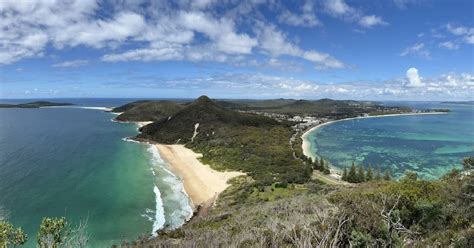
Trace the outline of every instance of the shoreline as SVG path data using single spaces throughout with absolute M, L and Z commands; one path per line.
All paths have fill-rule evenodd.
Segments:
M 200 208 L 212 206 L 220 193 L 230 186 L 227 181 L 235 177 L 247 174 L 236 171 L 227 171 L 223 172 L 212 169 L 209 165 L 204 164 L 198 159 L 203 156 L 182 145 L 176 144 L 171 145 L 155 143 L 149 141 L 127 138 L 134 142 L 144 143 L 157 148 L 161 159 L 165 162 L 166 169 L 176 176 L 182 181 L 184 190 L 188 197 L 191 203 L 191 207 L 196 211 Z M 153 122 L 151 121 L 146 121 L 142 122 L 121 122 L 124 123 L 132 123 L 137 125 L 138 129 Z
M 311 151 L 311 141 L 308 139 L 309 133 L 318 129 L 324 126 L 334 123 L 343 121 L 354 120 L 373 118 L 379 118 L 390 117 L 403 116 L 426 115 L 430 115 L 447 114 L 447 112 L 425 112 L 423 113 L 410 113 L 390 114 L 370 116 L 356 117 L 347 118 L 336 120 L 325 122 L 317 125 L 307 130 L 301 135 L 303 155 L 313 159 L 317 159 L 317 154 L 313 154 Z M 330 176 L 340 179 L 341 175 L 340 174 L 340 170 L 331 166 L 331 172 Z
M 179 177 L 183 183 L 184 189 L 189 197 L 194 210 L 198 210 L 199 208 L 212 206 L 220 193 L 231 185 L 226 182 L 230 179 L 241 175 L 245 175 L 245 173 L 233 171 L 220 172 L 213 169 L 209 166 L 202 163 L 197 159 L 203 156 L 182 145 L 152 144 L 157 147 L 161 157 L 173 174 Z

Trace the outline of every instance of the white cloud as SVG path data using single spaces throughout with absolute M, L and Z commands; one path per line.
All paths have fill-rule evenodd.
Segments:
M 281 13 L 278 17 L 279 22 L 284 23 L 288 25 L 295 26 L 309 27 L 313 27 L 321 25 L 321 24 L 315 14 L 314 7 L 314 2 L 310 0 L 308 0 L 301 6 L 302 12 L 303 13 L 299 14 L 293 13 L 288 10 L 285 9 L 282 14 Z
M 443 42 L 439 44 L 439 46 L 450 50 L 456 50 L 460 48 L 459 44 L 455 43 L 457 42 L 449 41 L 445 41 L 447 42 Z
M 404 86 L 411 87 L 421 87 L 425 86 L 425 84 L 421 82 L 421 79 L 416 68 L 413 67 L 413 68 L 408 69 L 406 73 L 406 77 L 408 81 L 406 85 Z
M 60 68 L 77 67 L 83 66 L 88 64 L 90 62 L 87 60 L 72 60 L 70 61 L 66 61 L 59 63 L 53 64 L 52 67 Z
M 381 17 L 374 15 L 365 15 L 359 10 L 350 6 L 343 0 L 324 0 L 324 7 L 326 12 L 333 16 L 342 18 L 346 20 L 356 22 L 362 27 L 366 28 L 370 28 L 379 25 L 383 26 L 384 25 L 388 25 L 388 23 L 384 21 Z
M 403 50 L 400 54 L 400 56 L 415 55 L 426 58 L 430 58 L 431 56 L 430 52 L 427 50 L 424 43 L 417 43 Z
M 354 11 L 354 9 L 348 5 L 346 4 L 344 0 L 326 0 L 325 3 L 325 7 L 326 11 L 332 15 L 336 16 L 340 16 L 348 14 Z
M 237 74 L 233 73 L 210 76 L 166 79 L 160 78 L 152 78 L 147 81 L 140 77 L 137 82 L 127 77 L 122 87 L 139 87 L 155 89 L 171 89 L 175 91 L 192 89 L 196 94 L 205 93 L 210 89 L 220 93 L 221 97 L 240 96 L 245 95 L 246 97 L 259 98 L 292 97 L 315 98 L 357 99 L 390 100 L 426 100 L 471 99 L 474 94 L 474 75 L 467 73 L 457 74 L 451 73 L 429 78 L 421 78 L 416 68 L 410 68 L 406 74 L 406 78 L 398 78 L 382 81 L 376 81 L 368 82 L 364 81 L 342 82 L 335 83 L 331 82 L 323 83 L 310 80 L 301 80 L 289 77 L 274 76 L 262 74 Z
M 381 19 L 383 18 L 373 15 L 367 15 L 369 16 L 364 16 L 359 20 L 359 24 L 364 27 L 369 28 L 378 25 L 387 25 L 389 24 Z
M 317 68 L 344 68 L 345 66 L 343 63 L 328 54 L 312 50 L 303 50 L 296 45 L 291 42 L 287 39 L 286 35 L 279 31 L 273 26 L 262 26 L 259 32 L 259 41 L 261 49 L 268 53 L 272 56 L 276 57 L 282 55 L 287 55 L 301 58 L 311 62 L 315 63 Z
M 447 31 L 456 36 L 460 36 L 462 37 L 461 42 L 463 42 L 467 44 L 474 44 L 474 28 L 471 28 L 463 26 L 457 26 L 450 23 L 449 22 L 446 26 Z
M 465 35 L 464 39 L 466 43 L 470 44 L 474 44 L 474 34 L 466 36 Z
M 455 35 L 462 35 L 469 34 L 474 32 L 474 29 L 465 27 L 463 26 L 456 26 L 452 24 L 448 23 L 446 26 L 446 29 L 450 32 Z
M 102 60 L 111 62 L 133 60 L 145 61 L 162 60 L 188 60 L 193 61 L 208 60 L 220 62 L 251 60 L 254 55 L 270 55 L 269 57 L 285 55 L 307 60 L 316 64 L 317 68 L 342 68 L 344 64 L 326 53 L 312 50 L 303 50 L 297 45 L 287 40 L 286 35 L 257 13 L 253 18 L 245 18 L 247 13 L 258 11 L 257 7 L 267 1 L 257 0 L 241 2 L 225 2 L 217 9 L 215 0 L 204 0 L 192 1 L 184 0 L 172 3 L 164 1 L 151 1 L 144 4 L 139 1 L 117 1 L 105 12 L 100 8 L 104 5 L 96 0 L 42 1 L 27 1 L 5 0 L 0 2 L 0 14 L 2 18 L 0 25 L 0 64 L 9 64 L 25 58 L 42 56 L 49 45 L 58 50 L 73 47 L 84 46 L 105 51 Z M 301 13 L 296 14 L 291 12 L 285 7 L 279 10 L 280 20 L 290 25 L 312 27 L 320 24 L 316 17 L 313 0 L 308 0 L 300 8 Z M 271 26 L 273 33 L 277 35 L 275 42 L 271 41 L 273 37 L 267 37 L 265 32 L 257 28 L 250 30 L 241 27 Z M 274 2 L 267 2 L 270 10 Z

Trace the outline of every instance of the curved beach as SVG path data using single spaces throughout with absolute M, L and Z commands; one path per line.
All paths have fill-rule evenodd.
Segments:
M 327 122 L 319 124 L 311 128 L 304 132 L 301 136 L 302 142 L 302 146 L 303 154 L 306 156 L 314 159 L 317 158 L 317 154 L 313 154 L 311 151 L 311 142 L 308 137 L 310 133 L 324 126 L 337 122 L 352 120 L 357 120 L 361 119 L 374 118 L 391 117 L 398 116 L 424 115 L 429 115 L 446 114 L 446 112 L 427 112 L 425 113 L 414 113 L 392 114 L 380 115 L 372 116 L 356 117 L 350 118 L 346 118 Z M 332 169 L 331 167 L 331 173 L 332 173 L 336 172 L 333 167 Z
M 166 164 L 173 173 L 181 178 L 183 182 L 185 191 L 189 196 L 195 210 L 200 206 L 211 206 L 219 194 L 226 189 L 230 185 L 226 182 L 235 176 L 245 175 L 245 173 L 233 171 L 220 172 L 212 169 L 207 165 L 205 165 L 198 160 L 202 155 L 194 152 L 183 145 L 174 145 L 156 144 L 155 146 L 158 148 L 160 155 Z

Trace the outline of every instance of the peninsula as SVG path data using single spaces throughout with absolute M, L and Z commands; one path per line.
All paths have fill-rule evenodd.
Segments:
M 37 108 L 46 107 L 65 106 L 70 106 L 74 104 L 70 103 L 58 103 L 46 101 L 36 101 L 34 102 L 25 103 L 17 104 L 0 104 L 0 108 Z
M 356 184 L 342 181 L 339 176 L 327 177 L 330 172 L 327 161 L 317 159 L 308 152 L 305 131 L 337 121 L 353 118 L 369 118 L 386 116 L 447 114 L 447 110 L 417 110 L 404 107 L 389 107 L 373 102 L 341 101 L 326 99 L 314 101 L 285 99 L 265 100 L 212 100 L 204 95 L 193 101 L 146 101 L 136 102 L 114 109 L 122 115 L 121 121 L 153 121 L 139 129 L 140 133 L 133 139 L 155 144 L 172 172 L 179 176 L 183 181 L 185 189 L 193 202 L 196 213 L 188 223 L 176 230 L 160 230 L 156 238 L 138 240 L 133 243 L 145 246 L 259 246 L 263 243 L 275 246 L 283 246 L 286 242 L 284 236 L 293 239 L 303 238 L 322 246 L 331 246 L 323 236 L 340 245 L 354 242 L 359 239 L 353 233 L 361 233 L 370 239 L 370 243 L 385 246 L 392 241 L 401 244 L 407 241 L 393 239 L 400 235 L 422 246 L 437 240 L 448 241 L 432 233 L 441 232 L 445 235 L 454 230 L 464 237 L 468 225 L 455 226 L 452 221 L 443 221 L 443 230 L 423 224 L 424 218 L 413 216 L 419 211 L 426 211 L 413 206 L 422 202 L 441 203 L 439 210 L 443 216 L 449 213 L 442 207 L 454 202 L 452 195 L 444 194 L 443 190 L 459 191 L 468 178 L 455 171 L 441 180 L 427 181 L 417 179 L 415 174 L 409 174 L 401 181 L 390 180 L 390 176 L 373 176 L 364 171 L 354 172 L 358 180 Z M 398 209 L 408 209 L 409 217 L 399 220 L 405 230 L 415 230 L 420 223 L 425 229 L 416 234 L 407 234 L 394 229 L 384 229 L 384 225 L 392 223 L 392 218 L 381 214 L 386 210 L 387 204 Z M 466 198 L 456 202 L 456 214 L 466 211 Z M 387 237 L 378 236 L 378 232 L 389 232 Z M 370 223 L 379 223 L 375 229 L 369 226 Z M 310 230 L 318 230 L 318 236 Z M 380 199 L 376 195 L 381 195 L 386 198 Z M 399 192 L 395 196 L 391 192 Z

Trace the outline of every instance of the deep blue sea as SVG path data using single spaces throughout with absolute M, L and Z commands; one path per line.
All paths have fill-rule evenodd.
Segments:
M 474 105 L 444 104 L 437 102 L 387 102 L 386 105 L 403 105 L 418 109 L 449 108 L 451 113 L 436 115 L 423 115 L 399 116 L 361 119 L 342 121 L 323 126 L 310 133 L 311 147 L 312 152 L 326 159 L 335 167 L 339 169 L 350 166 L 353 161 L 358 165 L 362 164 L 373 168 L 380 167 L 383 171 L 389 169 L 394 177 L 399 178 L 403 176 L 406 170 L 416 171 L 420 177 L 427 179 L 439 178 L 454 168 L 462 168 L 462 158 L 469 156 L 474 156 Z
M 89 247 L 109 247 L 113 244 L 119 244 L 124 240 L 133 240 L 142 235 L 150 235 L 152 231 L 165 227 L 176 227 L 182 224 L 193 212 L 180 180 L 168 171 L 157 150 L 150 145 L 125 141 L 124 138 L 136 135 L 138 131 L 135 124 L 112 122 L 114 114 L 105 112 L 99 107 L 114 107 L 136 99 L 53 99 L 58 102 L 71 102 L 78 105 L 71 107 L 57 107 L 34 109 L 0 109 L 0 219 L 6 219 L 15 225 L 24 229 L 29 237 L 27 247 L 35 247 L 38 227 L 43 217 L 47 216 L 54 217 L 65 216 L 72 226 L 87 220 L 87 231 L 90 236 Z M 2 100 L 2 102 L 27 102 L 32 100 L 18 100 L 12 101 Z

